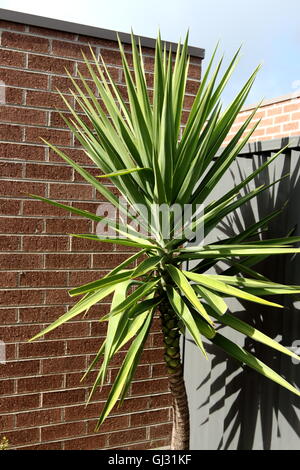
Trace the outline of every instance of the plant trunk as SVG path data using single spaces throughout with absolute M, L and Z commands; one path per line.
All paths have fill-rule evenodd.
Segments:
M 163 301 L 159 308 L 161 314 L 162 326 L 164 337 L 165 353 L 164 357 L 166 363 L 169 381 L 169 386 L 173 399 L 172 410 L 173 408 L 173 425 L 171 441 L 171 450 L 188 450 L 190 433 L 189 422 L 189 409 L 183 373 L 183 368 L 180 356 L 180 321 L 167 301 Z

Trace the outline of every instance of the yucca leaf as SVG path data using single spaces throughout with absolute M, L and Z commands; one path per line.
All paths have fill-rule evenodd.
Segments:
M 210 340 L 226 352 L 231 356 L 241 362 L 245 364 L 259 373 L 282 386 L 300 397 L 300 392 L 293 386 L 289 383 L 282 377 L 260 360 L 244 349 L 223 336 L 217 333 L 215 337 Z
M 189 283 L 183 272 L 178 269 L 174 266 L 170 265 L 166 265 L 167 272 L 169 273 L 172 279 L 181 291 L 188 299 L 194 307 L 209 324 L 213 326 L 213 323 L 206 311 L 204 306 L 199 300 L 196 295 L 193 289 Z
M 195 341 L 197 345 L 201 350 L 207 359 L 207 355 L 202 342 L 201 336 L 204 332 L 208 332 L 208 323 L 207 325 L 207 329 L 200 331 L 192 315 L 187 306 L 184 302 L 181 296 L 177 293 L 175 289 L 171 287 L 167 287 L 167 293 L 169 301 L 175 312 L 182 321 L 189 331 Z
M 136 366 L 137 361 L 135 361 L 139 356 L 146 340 L 151 323 L 152 317 L 148 314 L 140 331 L 130 347 L 127 353 L 124 361 L 115 380 L 100 416 L 97 424 L 96 429 L 98 429 L 112 409 L 116 403 L 121 394 L 124 387 L 128 379 L 130 380 L 134 372 L 133 364 Z
M 95 292 L 89 293 L 82 299 L 73 307 L 66 313 L 61 316 L 55 321 L 50 325 L 29 340 L 29 341 L 33 341 L 60 326 L 94 305 L 98 302 L 112 293 L 116 289 L 116 285 L 105 287 Z
M 111 317 L 121 312 L 122 311 L 129 309 L 131 307 L 138 301 L 142 298 L 149 294 L 154 288 L 159 281 L 160 280 L 156 280 L 150 282 L 144 283 L 139 287 L 122 302 L 115 308 L 110 311 L 110 313 L 101 318 L 101 321 L 105 321 Z
M 300 357 L 279 343 L 257 329 L 233 315 L 226 313 L 221 316 L 214 311 L 210 310 L 210 314 L 216 318 L 219 322 L 232 328 L 253 339 L 254 340 L 266 345 L 280 352 L 296 359 L 300 360 Z
M 231 286 L 224 283 L 220 281 L 215 279 L 211 279 L 209 275 L 196 274 L 191 272 L 183 271 L 184 275 L 189 279 L 206 287 L 214 291 L 221 292 L 231 297 L 232 296 L 244 299 L 253 302 L 276 307 L 282 308 L 284 307 L 273 302 L 270 302 L 248 293 L 244 291 Z
M 124 272 L 120 272 L 117 274 L 111 276 L 111 275 L 106 276 L 101 279 L 97 280 L 75 288 L 70 290 L 69 293 L 70 296 L 74 296 L 79 295 L 105 287 L 114 285 L 127 280 L 132 277 L 133 270 L 127 270 Z M 119 285 L 118 288 L 119 290 Z
M 151 257 L 146 259 L 141 262 L 132 273 L 132 278 L 138 277 L 143 275 L 154 269 L 159 263 L 161 261 L 161 257 L 159 256 L 153 256 Z

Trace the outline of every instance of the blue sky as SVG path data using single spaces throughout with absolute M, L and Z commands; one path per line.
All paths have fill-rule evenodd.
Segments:
M 293 92 L 300 87 L 300 0 L 223 0 L 87 0 L 83 1 L 71 0 L 43 2 L 35 0 L 0 0 L 0 7 L 55 18 L 126 32 L 133 28 L 134 32 L 144 36 L 155 37 L 159 27 L 164 39 L 176 42 L 190 27 L 190 45 L 206 48 L 206 57 L 204 67 L 217 41 L 221 41 L 220 49 L 228 60 L 241 43 L 243 43 L 242 56 L 240 63 L 224 95 L 225 103 L 237 92 L 256 65 L 262 63 L 263 65 L 247 103 L 254 103 L 264 97 L 268 99 Z

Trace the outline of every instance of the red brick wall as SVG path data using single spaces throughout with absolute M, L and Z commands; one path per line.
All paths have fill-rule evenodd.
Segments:
M 65 66 L 76 77 L 79 70 L 86 74 L 81 58 L 81 48 L 87 52 L 87 44 L 91 43 L 97 55 L 101 52 L 107 63 L 113 76 L 126 94 L 116 42 L 80 36 L 64 32 L 0 21 L 1 46 L 0 55 L 0 79 L 5 83 L 6 103 L 0 107 L 1 132 L 0 173 L 0 222 L 1 226 L 0 247 L 1 290 L 0 311 L 0 339 L 6 343 L 7 364 L 0 365 L 0 436 L 6 436 L 12 448 L 33 449 L 96 449 L 109 448 L 136 449 L 156 448 L 169 445 L 170 429 L 170 399 L 163 361 L 161 337 L 157 318 L 128 397 L 122 408 L 116 409 L 97 434 L 93 432 L 97 417 L 124 353 L 120 353 L 114 360 L 109 377 L 109 381 L 85 409 L 85 403 L 93 377 L 80 384 L 80 378 L 99 346 L 105 334 L 105 327 L 97 321 L 100 312 L 106 312 L 109 306 L 108 300 L 90 311 L 87 317 L 77 319 L 48 334 L 44 340 L 28 343 L 28 339 L 68 309 L 71 302 L 67 292 L 69 288 L 98 278 L 128 256 L 128 250 L 122 248 L 71 238 L 65 234 L 75 232 L 94 232 L 93 223 L 32 199 L 26 193 L 38 194 L 96 212 L 97 198 L 94 190 L 40 141 L 42 136 L 59 146 L 92 173 L 93 167 L 80 148 L 74 146 L 74 140 L 56 111 L 66 109 L 56 90 L 57 86 L 72 104 L 73 99 L 68 90 L 70 83 L 66 77 Z M 199 84 L 201 60 L 192 57 L 186 101 L 187 112 Z M 153 49 L 144 49 L 150 87 L 152 82 L 153 60 Z
M 258 110 L 252 121 L 252 128 L 254 123 L 261 119 L 261 122 L 250 138 L 250 142 L 260 141 L 300 135 L 300 97 L 299 93 L 292 93 L 294 94 L 287 95 L 269 100 L 265 100 L 262 105 Z M 244 108 L 239 114 L 228 135 L 225 142 L 228 142 L 234 135 L 256 106 L 249 106 Z

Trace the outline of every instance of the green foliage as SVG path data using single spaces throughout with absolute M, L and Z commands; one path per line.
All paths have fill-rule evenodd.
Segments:
M 1 439 L 0 444 L 0 450 L 8 450 L 9 444 L 8 440 L 5 436 Z
M 69 75 L 76 92 L 72 92 L 77 108 L 84 113 L 85 118 L 61 95 L 72 117 L 64 120 L 91 160 L 99 170 L 99 177 L 95 178 L 62 151 L 49 143 L 50 147 L 68 163 L 108 201 L 122 216 L 121 223 L 38 196 L 34 197 L 98 222 L 104 222 L 116 232 L 115 237 L 107 238 L 89 234 L 73 235 L 85 238 L 129 245 L 138 252 L 101 279 L 71 290 L 70 296 L 83 295 L 81 299 L 67 312 L 33 338 L 38 338 L 84 312 L 112 293 L 113 297 L 110 313 L 98 320 L 108 322 L 107 336 L 87 372 L 97 367 L 98 374 L 90 396 L 104 382 L 111 359 L 130 340 L 130 345 L 98 422 L 102 423 L 119 399 L 123 400 L 129 387 L 150 329 L 154 314 L 161 301 L 170 305 L 177 316 L 181 331 L 188 330 L 205 356 L 203 337 L 225 350 L 231 356 L 298 395 L 299 391 L 261 361 L 217 332 L 218 325 L 226 325 L 289 356 L 300 358 L 261 332 L 228 312 L 226 297 L 233 297 L 273 307 L 283 307 L 264 298 L 271 294 L 294 294 L 300 292 L 300 286 L 287 286 L 270 281 L 254 270 L 253 266 L 270 255 L 300 252 L 293 245 L 300 241 L 297 236 L 263 241 L 256 235 L 281 211 L 276 211 L 236 235 L 220 242 L 188 247 L 190 239 L 185 230 L 186 226 L 194 233 L 203 224 L 205 237 L 215 229 L 222 219 L 271 186 L 263 185 L 247 193 L 247 185 L 282 153 L 283 149 L 219 199 L 208 204 L 207 199 L 257 127 L 258 123 L 247 131 L 255 110 L 230 141 L 224 146 L 224 139 L 246 100 L 258 70 L 255 70 L 230 105 L 223 112 L 220 102 L 222 92 L 236 66 L 239 56 L 239 50 L 220 78 L 221 60 L 212 72 L 215 51 L 200 85 L 183 132 L 180 128 L 189 62 L 187 51 L 188 38 L 178 47 L 175 60 L 158 37 L 156 44 L 153 101 L 149 97 L 142 54 L 132 35 L 133 73 L 120 42 L 120 49 L 130 105 L 125 103 L 104 62 L 94 59 L 93 65 L 84 58 L 97 92 L 97 97 L 92 91 L 87 80 L 80 74 L 80 85 Z M 177 204 L 182 210 L 186 204 L 192 209 L 189 220 L 182 222 L 171 209 Z M 110 179 L 125 199 L 121 202 L 102 181 L 102 175 Z M 216 265 L 220 260 L 227 261 L 231 267 L 225 268 L 220 275 L 207 274 L 208 270 Z M 186 271 L 186 261 L 199 260 L 192 269 Z M 161 217 L 158 208 L 163 204 L 170 209 Z M 204 204 L 204 211 L 200 216 L 196 210 L 198 204 Z M 138 231 L 132 224 L 137 217 L 142 230 Z M 107 109 L 109 119 L 100 104 L 99 97 Z M 142 258 L 135 268 L 127 267 Z M 166 223 L 169 228 L 168 237 L 163 229 Z

